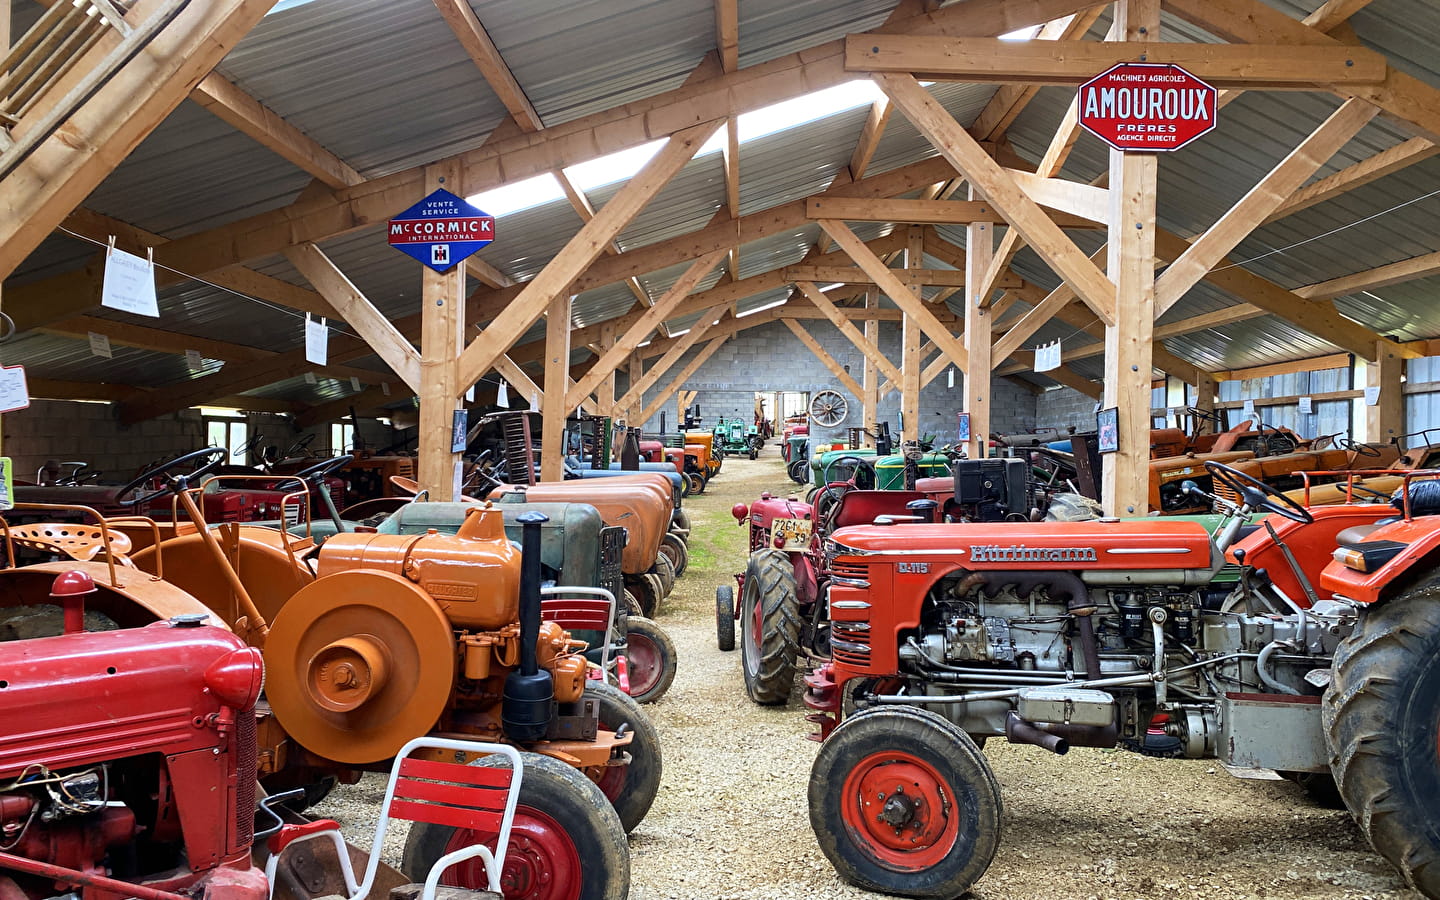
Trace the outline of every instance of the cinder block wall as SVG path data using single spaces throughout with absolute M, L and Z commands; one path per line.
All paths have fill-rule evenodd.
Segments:
M 751 419 L 754 392 L 838 390 L 852 405 L 846 422 L 821 437 L 842 440 L 848 427 L 861 425 L 861 400 L 848 392 L 782 322 L 775 322 L 742 332 L 723 345 L 687 380 L 686 389 L 695 391 L 707 426 L 723 415 Z M 920 405 L 921 433 L 937 433 L 937 443 L 954 443 L 956 413 L 962 410 L 963 379 L 957 371 L 954 389 L 948 388 L 945 373 L 921 391 Z M 996 431 L 1028 431 L 1035 425 L 1035 395 L 1003 378 L 994 381 L 992 427 Z M 801 324 L 838 363 L 850 366 L 850 375 L 858 382 L 862 381 L 863 355 L 827 320 L 801 320 Z M 881 322 L 878 347 L 898 366 L 901 352 L 899 323 Z M 877 415 L 898 435 L 901 398 L 898 389 L 881 396 Z M 674 428 L 676 405 L 673 398 L 664 408 L 667 428 Z M 694 349 L 673 366 L 672 373 L 677 375 L 699 350 Z M 643 425 L 648 432 L 660 429 L 659 413 Z M 646 402 L 652 402 L 660 387 L 648 392 Z
M 117 420 L 113 403 L 35 400 L 28 409 L 5 414 L 0 422 L 0 454 L 12 458 L 17 479 L 31 480 L 47 460 L 88 462 L 90 468 L 104 471 L 103 482 L 126 482 L 148 464 L 173 455 L 202 448 L 208 444 L 205 425 L 200 411 L 191 409 L 122 427 Z M 294 430 L 288 417 L 267 413 L 249 413 L 246 417 L 252 435 L 258 429 L 268 444 L 278 444 L 282 450 L 306 433 L 316 433 L 309 449 L 322 453 L 331 449 L 329 424 L 305 431 Z M 364 436 L 376 447 L 390 443 L 386 428 L 373 420 L 363 420 Z
M 1096 426 L 1095 410 L 1096 400 L 1066 386 L 1046 391 L 1037 397 L 1035 423 L 1037 428 L 1055 428 L 1063 431 L 1073 427 L 1078 431 L 1094 431 Z

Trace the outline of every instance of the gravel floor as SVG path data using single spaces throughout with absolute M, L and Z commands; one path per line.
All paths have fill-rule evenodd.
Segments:
M 1040 898 L 1407 898 L 1419 900 L 1361 837 L 1347 813 L 1319 808 L 1289 782 L 1236 780 L 1214 762 L 1153 760 L 1122 752 L 1077 749 L 1061 759 L 1036 748 L 991 741 L 986 751 L 1005 794 L 1004 836 L 996 861 L 970 896 L 985 899 Z M 762 490 L 792 491 L 773 444 L 758 461 L 730 458 L 705 495 L 686 500 L 695 526 L 691 539 L 691 566 L 657 616 L 679 648 L 679 675 L 665 698 L 647 707 L 662 738 L 665 779 L 653 811 L 631 836 L 634 900 L 767 900 L 879 896 L 843 884 L 818 849 L 808 822 L 805 788 L 816 748 L 797 698 L 788 708 L 757 708 L 744 695 L 738 652 L 722 653 L 715 646 L 713 591 L 744 566 L 746 534 L 728 514 L 733 503 L 753 501 Z M 316 812 L 360 823 L 372 820 L 382 786 L 370 780 L 341 790 Z M 388 845 L 398 860 L 399 833 Z

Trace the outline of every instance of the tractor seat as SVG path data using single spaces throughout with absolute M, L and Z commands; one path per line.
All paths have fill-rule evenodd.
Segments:
M 1390 517 L 1371 524 L 1354 525 L 1346 528 L 1337 533 L 1336 538 L 1337 545 L 1349 547 L 1367 541 L 1370 535 L 1386 525 L 1399 521 L 1398 517 Z
M 883 491 L 851 490 L 842 495 L 832 516 L 830 525 L 832 529 L 850 526 L 872 524 L 879 515 L 903 515 L 907 513 L 906 503 L 926 497 L 920 491 Z
M 79 561 L 92 561 L 107 549 L 101 528 L 93 525 L 66 523 L 37 523 L 28 525 L 11 527 L 8 534 L 14 542 L 26 548 Z M 114 558 L 123 559 L 131 551 L 132 543 L 128 535 L 116 530 L 110 530 L 108 550 Z

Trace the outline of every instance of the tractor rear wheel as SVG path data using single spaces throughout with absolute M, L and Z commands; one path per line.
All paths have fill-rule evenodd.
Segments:
M 999 787 L 982 752 L 963 731 L 934 712 L 906 706 L 885 706 L 862 711 L 843 721 L 823 744 L 812 767 L 808 793 L 810 821 L 822 850 L 841 877 L 863 889 L 915 897 L 948 898 L 961 896 L 986 872 L 998 848 L 1003 810 Z
M 631 616 L 627 625 L 627 656 L 630 696 L 638 703 L 653 703 L 667 692 L 677 672 L 678 654 L 673 642 L 666 632 L 653 620 L 639 616 Z
M 662 538 L 660 553 L 668 557 L 673 565 L 676 577 L 682 577 L 688 567 L 688 548 L 685 542 L 677 535 L 667 532 Z
M 742 638 L 742 670 L 747 691 L 753 701 L 762 705 L 782 705 L 787 703 L 793 688 L 796 661 L 799 655 L 799 640 L 802 624 L 792 561 L 786 553 L 776 550 L 760 550 L 750 555 L 741 598 Z
M 524 752 L 522 784 L 502 873 L 503 894 L 509 900 L 621 900 L 628 895 L 630 876 L 630 849 L 619 817 L 598 786 L 578 770 L 555 759 Z M 467 829 L 416 822 L 406 842 L 402 870 L 414 882 L 423 882 L 431 866 L 443 855 L 481 841 L 493 845 L 495 831 L 477 833 Z M 478 890 L 486 889 L 484 866 L 474 858 L 448 869 L 440 883 Z M 498 765 L 496 756 L 479 759 L 473 765 Z
M 630 832 L 646 817 L 659 790 L 663 766 L 658 735 L 651 721 L 635 700 L 613 685 L 591 680 L 586 686 L 585 695 L 599 703 L 599 723 L 602 728 L 613 731 L 625 724 L 634 736 L 627 750 L 631 760 L 628 765 L 604 767 L 599 774 L 598 786 L 615 810 L 625 831 Z
M 1435 814 L 1435 798 L 1440 795 L 1440 577 L 1433 577 L 1362 613 L 1354 632 L 1339 644 L 1321 711 L 1333 775 L 1343 799 L 1374 848 L 1400 870 L 1406 881 L 1427 897 L 1440 897 L 1440 817 Z
M 734 589 L 728 585 L 722 585 L 716 589 L 716 612 L 717 646 L 722 651 L 733 651 L 735 647 L 735 620 Z
M 808 461 L 802 457 L 791 460 L 787 466 L 787 473 L 791 480 L 798 484 L 807 484 Z

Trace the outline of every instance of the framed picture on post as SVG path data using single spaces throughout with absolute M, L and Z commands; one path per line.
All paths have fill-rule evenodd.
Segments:
M 957 414 L 957 439 L 959 443 L 965 443 L 969 441 L 971 433 L 970 420 L 970 414 L 966 412 L 961 412 Z
M 1119 447 L 1118 426 L 1118 406 L 1100 410 L 1096 413 L 1097 425 L 1097 448 L 1100 453 L 1110 453 L 1118 451 Z

